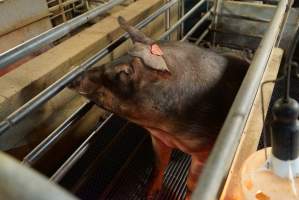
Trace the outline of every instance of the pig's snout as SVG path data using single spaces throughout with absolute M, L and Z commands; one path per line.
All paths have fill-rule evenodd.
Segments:
M 90 71 L 88 71 L 88 72 L 80 76 L 73 81 L 69 84 L 69 88 L 74 90 L 80 94 L 85 96 L 96 95 L 98 92 L 99 94 L 99 90 L 101 87 L 102 86 L 98 83 L 96 83 L 92 80 L 91 79 L 94 72 Z
M 79 87 L 81 83 L 82 79 L 82 76 L 78 77 L 69 84 L 68 87 L 71 89 L 75 89 Z

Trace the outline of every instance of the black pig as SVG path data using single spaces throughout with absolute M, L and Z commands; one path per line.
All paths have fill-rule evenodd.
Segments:
M 150 132 L 156 156 L 156 169 L 154 173 L 154 178 L 149 188 L 148 197 L 150 198 L 161 189 L 163 173 L 169 161 L 172 149 L 177 148 L 186 153 L 191 155 L 192 160 L 187 183 L 189 194 L 193 191 L 204 161 L 220 129 L 248 67 L 248 63 L 237 57 L 229 55 L 221 55 L 207 49 L 201 48 L 186 42 L 172 41 L 155 41 L 145 35 L 137 29 L 129 25 L 123 18 L 119 17 L 119 22 L 122 28 L 128 32 L 134 44 L 127 54 L 115 60 L 111 63 L 91 69 L 72 83 L 70 87 L 94 102 L 99 106 L 123 117 L 142 126 Z

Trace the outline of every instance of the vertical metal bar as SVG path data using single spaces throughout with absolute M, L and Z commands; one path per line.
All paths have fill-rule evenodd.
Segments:
M 64 10 L 64 6 L 62 4 L 62 0 L 58 0 L 60 13 L 62 14 L 63 23 L 64 22 L 66 22 L 67 21 L 66 16 Z
M 178 29 L 178 26 L 193 14 L 197 9 L 203 5 L 203 2 L 204 4 L 206 0 L 200 0 L 196 5 L 191 8 L 193 9 L 191 9 L 179 20 L 160 37 L 160 40 L 163 40 L 175 30 L 176 30 L 177 27 Z
M 172 8 L 168 8 L 165 13 L 165 31 L 167 31 L 170 27 L 170 9 Z M 168 40 L 170 40 L 170 35 L 169 35 L 165 38 Z M 169 2 L 171 0 L 165 0 L 165 4 Z
M 183 17 L 185 13 L 185 1 L 184 0 L 180 0 L 181 2 L 181 6 L 180 4 L 181 8 L 181 16 L 179 17 Z M 184 22 L 182 22 L 180 29 L 180 39 L 183 38 L 184 34 Z
M 270 57 L 271 52 L 274 47 L 281 29 L 288 0 L 281 0 L 278 6 L 274 16 L 256 52 L 251 64 L 239 90 L 214 146 L 214 147 L 206 163 L 202 173 L 199 179 L 199 182 L 192 196 L 192 200 L 214 200 L 218 199 L 219 192 L 222 184 L 226 177 L 238 146 L 241 135 L 246 123 L 246 121 L 264 73 L 265 69 Z
M 214 0 L 214 20 L 212 22 L 212 26 L 213 30 L 214 30 L 217 30 L 218 20 L 218 16 L 221 9 L 222 1 L 224 0 Z M 213 46 L 215 46 L 216 34 L 216 32 L 214 31 L 213 34 L 212 42 Z

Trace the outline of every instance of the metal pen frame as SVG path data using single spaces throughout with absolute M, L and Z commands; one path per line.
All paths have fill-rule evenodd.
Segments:
M 192 200 L 202 199 L 215 200 L 219 198 L 220 190 L 222 185 L 225 180 L 236 151 L 252 105 L 260 84 L 264 72 L 270 57 L 272 50 L 275 46 L 281 27 L 283 27 L 283 21 L 288 2 L 287 0 L 281 0 L 277 8 L 274 16 L 259 46 L 254 55 L 254 57 L 249 68 L 226 119 L 214 146 L 213 150 L 212 150 L 201 174 L 199 180 L 204 180 L 199 182 L 192 196 Z
M 195 190 L 192 199 L 208 199 L 210 200 L 217 199 L 221 185 L 225 179 L 227 174 L 235 152 L 237 148 L 240 137 L 244 127 L 252 104 L 260 83 L 264 71 L 272 50 L 275 45 L 287 5 L 287 0 L 281 0 L 278 6 L 270 25 L 261 42 L 242 84 L 223 126 L 219 136 L 202 173 L 200 179 L 205 181 L 200 181 Z M 123 35 L 83 63 L 75 68 L 21 107 L 0 123 L 0 135 L 4 133 L 36 109 L 58 93 L 73 80 L 88 69 L 97 62 L 124 42 L 128 37 L 128 33 Z M 143 28 L 158 16 L 175 4 L 178 0 L 171 0 L 158 9 L 151 15 L 136 25 L 137 28 Z M 202 5 L 205 1 L 201 0 L 179 20 L 162 35 L 160 39 L 164 39 L 180 26 L 187 18 L 191 16 L 194 11 Z M 221 6 L 221 0 L 216 0 L 214 4 L 215 14 L 214 24 L 217 24 L 217 13 L 219 13 Z M 198 27 L 209 17 L 211 10 L 204 16 L 205 20 L 199 20 L 196 24 Z M 185 40 L 197 29 L 193 27 L 185 36 L 182 40 Z M 208 33 L 206 30 L 199 39 L 201 39 Z M 85 141 L 81 146 L 87 142 Z
M 5 67 L 30 54 L 38 50 L 42 47 L 55 41 L 70 33 L 73 30 L 86 23 L 92 19 L 106 12 L 115 6 L 120 4 L 126 0 L 115 0 L 108 3 L 102 5 L 66 22 L 55 27 L 39 35 L 32 38 L 32 39 L 28 40 L 21 44 L 5 52 L 0 54 L 0 69 Z

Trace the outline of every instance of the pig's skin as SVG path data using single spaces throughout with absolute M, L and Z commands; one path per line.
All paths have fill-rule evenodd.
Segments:
M 96 67 L 88 71 L 70 86 L 100 106 L 144 127 L 151 134 L 154 150 L 156 154 L 156 168 L 153 181 L 150 186 L 148 195 L 149 199 L 161 188 L 163 173 L 168 163 L 172 149 L 177 148 L 190 155 L 192 159 L 189 175 L 187 181 L 187 186 L 190 192 L 194 189 L 200 170 L 217 135 L 225 117 L 247 69 L 248 63 L 236 57 L 229 55 L 221 55 L 207 49 L 201 48 L 185 42 L 155 42 L 124 22 L 121 22 L 122 27 L 129 32 L 133 41 L 150 47 L 153 43 L 157 44 L 163 52 L 163 58 L 167 66 L 167 70 L 154 66 L 146 65 L 140 57 L 126 55 L 105 66 Z

